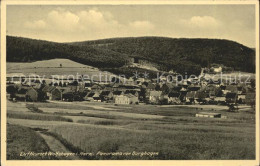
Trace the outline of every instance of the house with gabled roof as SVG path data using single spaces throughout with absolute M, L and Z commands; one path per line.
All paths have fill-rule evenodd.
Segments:
M 19 86 L 17 90 L 17 94 L 16 92 L 14 95 L 15 100 L 23 101 L 27 101 L 28 100 L 27 93 L 27 92 L 30 87 L 26 86 Z
M 138 104 L 139 102 L 138 97 L 134 95 L 130 94 L 123 94 L 125 95 L 120 95 L 115 97 L 115 104 Z
M 195 97 L 196 91 L 189 91 L 188 93 L 187 91 L 186 97 L 186 101 L 189 102 L 193 103 L 195 101 Z
M 180 104 L 181 103 L 180 96 L 181 96 L 180 92 L 175 91 L 171 91 L 168 95 L 168 103 L 171 104 Z
M 256 93 L 254 92 L 249 92 L 247 93 L 246 94 L 245 99 L 245 103 L 248 105 L 250 105 L 254 107 L 256 105 L 255 101 L 256 103 L 256 99 L 255 99 L 256 97 Z
M 166 83 L 161 86 L 161 90 L 164 94 L 168 94 L 172 89 L 173 91 L 173 89 L 175 85 L 172 83 Z
M 236 85 L 227 85 L 224 91 L 223 90 L 223 94 L 227 95 L 225 94 L 229 93 L 233 92 L 231 93 L 237 93 L 238 92 L 237 87 Z
M 100 90 L 104 89 L 104 86 L 103 86 L 99 84 L 93 84 L 91 88 L 92 91 L 102 91 Z
M 134 95 L 138 97 L 139 95 L 138 91 L 139 92 L 140 91 L 132 90 L 127 90 L 123 93 L 126 94 L 130 94 Z
M 150 91 L 149 96 L 149 102 L 153 104 L 158 104 L 160 101 L 161 99 L 162 101 L 163 97 L 162 91 Z
M 233 92 L 228 92 L 225 97 L 226 99 L 226 103 L 236 103 L 237 101 L 237 93 Z
M 102 101 L 109 101 L 113 100 L 113 95 L 112 91 L 104 90 L 100 93 L 101 102 Z
M 39 89 L 37 89 L 32 87 L 28 89 L 26 93 L 27 97 L 27 100 L 35 102 L 38 101 L 44 101 L 46 97 L 45 98 L 45 93 Z
M 84 98 L 85 101 L 94 101 L 93 97 L 95 94 L 96 93 L 92 91 L 88 93 L 87 93 Z
M 113 94 L 113 98 L 117 97 L 115 96 L 123 95 L 125 93 L 122 91 L 116 90 L 118 91 L 114 91 L 112 92 Z
M 46 99 L 50 99 L 51 93 L 56 87 L 54 86 L 45 85 L 47 86 L 43 87 L 42 92 L 44 92 L 46 96 Z

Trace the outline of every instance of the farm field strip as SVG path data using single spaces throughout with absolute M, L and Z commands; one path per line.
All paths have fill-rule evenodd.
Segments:
M 27 127 L 34 128 L 49 129 L 47 130 L 54 128 L 58 126 L 67 126 L 65 125 L 74 126 L 84 126 L 92 128 L 101 129 L 113 129 L 117 130 L 130 131 L 139 133 L 145 132 L 145 130 L 136 130 L 125 128 L 119 126 L 115 126 L 99 125 L 90 124 L 78 123 L 63 122 L 51 121 L 45 121 L 33 120 L 17 119 L 13 119 L 11 118 L 7 120 L 7 123 L 12 124 L 19 125 Z
M 44 110 L 42 111 L 52 113 L 56 112 L 73 113 L 84 113 L 96 115 L 120 116 L 124 117 L 135 118 L 139 118 L 144 119 L 142 118 L 151 119 L 159 119 L 164 117 L 165 116 L 155 115 L 144 114 L 130 113 L 121 112 L 107 111 L 89 110 L 81 110 L 73 109 L 75 110 L 69 109 L 60 109 L 54 108 L 56 109 L 50 108 L 41 108 L 41 107 L 38 109 Z

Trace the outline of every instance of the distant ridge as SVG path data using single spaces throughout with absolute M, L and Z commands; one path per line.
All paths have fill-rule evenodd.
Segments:
M 192 39 L 182 38 L 178 39 L 165 37 L 138 37 L 116 38 L 88 41 L 68 43 L 58 43 L 40 40 L 37 40 L 26 38 L 7 36 L 7 62 L 28 62 L 40 60 L 45 60 L 57 58 L 66 58 L 84 64 L 100 68 L 113 69 L 123 68 L 123 66 L 133 58 L 137 58 L 149 61 L 158 64 L 162 69 L 167 71 L 172 70 L 183 74 L 185 71 L 189 74 L 198 74 L 201 67 L 205 67 L 212 63 L 221 64 L 239 71 L 250 72 L 255 72 L 255 50 L 233 41 L 216 39 Z

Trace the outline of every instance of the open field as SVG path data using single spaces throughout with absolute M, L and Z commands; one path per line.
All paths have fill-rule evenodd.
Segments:
M 42 138 L 49 144 L 50 150 L 64 149 L 64 151 L 93 153 L 94 155 L 81 158 L 78 156 L 70 156 L 75 159 L 167 159 L 245 159 L 255 159 L 255 115 L 252 109 L 245 106 L 241 106 L 241 111 L 237 112 L 227 112 L 227 106 L 208 107 L 199 105 L 173 106 L 139 105 L 129 105 L 125 106 L 94 102 L 77 102 L 27 103 L 37 108 L 43 112 L 35 113 L 28 109 L 27 111 L 24 103 L 15 103 L 7 101 L 8 113 L 16 116 L 9 116 L 7 120 L 9 124 L 24 126 L 39 131 L 45 130 L 41 134 Z M 198 118 L 194 116 L 199 112 L 218 112 L 227 117 L 227 119 L 218 118 L 214 119 L 210 118 Z M 47 119 L 23 118 L 24 116 L 51 117 L 49 116 L 66 118 L 72 121 L 65 121 L 58 119 L 51 121 Z M 121 153 L 131 153 L 131 155 L 110 155 L 101 156 L 99 152 Z M 136 152 L 157 152 L 157 155 L 135 155 Z M 21 105 L 20 111 L 18 105 Z
M 7 127 L 7 159 L 15 160 L 20 159 L 37 159 L 41 160 L 44 159 L 57 159 L 53 157 L 43 156 L 45 157 L 39 156 L 23 156 L 22 152 L 26 153 L 29 152 L 33 152 L 38 153 L 51 151 L 49 147 L 45 141 L 39 134 L 27 127 L 20 126 L 18 125 L 8 124 Z
M 52 59 L 50 60 L 45 60 L 33 62 L 23 63 L 8 62 L 7 65 L 7 72 L 8 74 L 17 73 L 22 73 L 25 75 L 36 74 L 45 78 L 49 78 L 52 75 L 72 75 L 76 76 L 78 74 L 79 76 L 83 74 L 92 77 L 90 76 L 95 75 L 99 76 L 99 74 L 106 75 L 108 75 L 108 79 L 112 73 L 101 71 L 97 68 L 90 66 L 81 64 L 68 59 Z M 103 75 L 102 80 L 105 78 Z

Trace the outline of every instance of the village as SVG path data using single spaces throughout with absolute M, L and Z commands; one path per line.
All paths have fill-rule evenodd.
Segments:
M 9 100 L 16 101 L 24 101 L 41 102 L 53 100 L 62 101 L 67 101 L 71 102 L 76 101 L 102 102 L 118 104 L 143 104 L 166 105 L 190 105 L 195 104 L 206 105 L 226 105 L 233 109 L 235 105 L 242 105 L 246 104 L 254 107 L 255 103 L 255 91 L 254 78 L 246 82 L 227 81 L 220 80 L 219 78 L 214 80 L 210 79 L 206 79 L 205 74 L 207 70 L 204 67 L 200 76 L 186 79 L 180 81 L 172 79 L 170 82 L 166 76 L 162 76 L 158 79 L 139 78 L 131 78 L 126 81 L 122 81 L 121 79 L 116 77 L 109 81 L 103 82 L 100 80 L 95 81 L 88 79 L 88 80 L 80 78 L 73 79 L 55 75 L 47 79 L 42 79 L 37 75 L 32 81 L 31 76 L 26 76 L 22 73 L 15 73 L 7 74 L 7 91 Z M 215 68 L 211 68 L 215 74 L 222 72 L 222 68 L 220 66 Z

